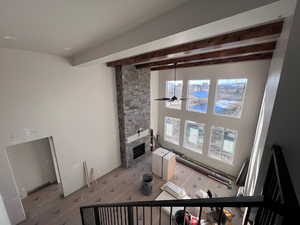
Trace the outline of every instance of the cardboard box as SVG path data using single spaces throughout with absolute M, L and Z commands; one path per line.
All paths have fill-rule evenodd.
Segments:
M 170 179 L 174 176 L 175 172 L 176 162 L 176 155 L 173 153 L 167 150 L 162 148 L 159 148 L 153 152 L 152 155 L 152 170 L 153 174 L 154 174 L 165 180 L 169 180 Z

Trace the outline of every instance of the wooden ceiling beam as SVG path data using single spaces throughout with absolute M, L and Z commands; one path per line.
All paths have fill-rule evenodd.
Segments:
M 208 60 L 204 61 L 187 63 L 178 64 L 177 63 L 176 68 L 181 68 L 194 67 L 207 65 L 211 65 L 220 64 L 237 62 L 248 61 L 256 60 L 271 59 L 273 54 L 273 52 L 270 52 L 266 53 L 258 53 L 250 55 L 242 56 L 237 56 L 228 58 L 220 59 Z M 175 67 L 174 65 L 165 65 L 163 66 L 152 67 L 151 69 L 152 71 L 174 69 Z
M 276 22 L 255 27 L 247 29 L 221 35 L 205 39 L 187 43 L 174 46 L 162 49 L 149 52 L 134 56 L 118 60 L 112 61 L 107 63 L 107 66 L 113 67 L 123 65 L 135 64 L 147 61 L 154 58 L 166 56 L 170 54 L 174 54 L 176 53 L 194 50 L 229 43 L 239 42 L 251 39 L 263 37 L 265 36 L 269 36 L 281 33 L 283 22 L 279 21 L 280 22 Z
M 148 67 L 158 66 L 162 65 L 171 64 L 177 63 L 188 62 L 199 60 L 218 58 L 231 57 L 229 56 L 240 55 L 250 53 L 255 53 L 268 51 L 272 51 L 274 50 L 276 45 L 276 40 L 271 42 L 258 44 L 240 47 L 228 49 L 221 50 L 217 51 L 198 54 L 187 56 L 157 61 L 142 64 L 136 65 L 137 70 L 138 69 Z

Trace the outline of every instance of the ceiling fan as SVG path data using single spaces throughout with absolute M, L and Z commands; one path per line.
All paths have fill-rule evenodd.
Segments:
M 176 96 L 176 67 L 177 63 L 174 63 L 174 83 L 173 96 L 169 98 L 167 97 L 154 99 L 154 100 L 159 101 L 164 101 L 173 102 L 178 100 L 187 100 L 187 98 L 180 98 L 178 99 Z

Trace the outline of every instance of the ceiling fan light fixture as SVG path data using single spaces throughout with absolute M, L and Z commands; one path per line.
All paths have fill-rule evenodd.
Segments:
M 159 101 L 163 101 L 174 102 L 179 100 L 179 101 L 187 100 L 187 98 L 180 98 L 178 99 L 176 96 L 176 68 L 177 62 L 176 62 L 172 65 L 174 65 L 174 85 L 173 96 L 170 98 L 166 98 L 168 97 L 154 99 L 154 100 Z

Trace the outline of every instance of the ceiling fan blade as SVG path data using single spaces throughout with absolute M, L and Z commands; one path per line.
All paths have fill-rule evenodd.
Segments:
M 189 99 L 191 98 L 180 98 L 180 100 L 184 101 Z
M 153 100 L 160 101 L 168 101 L 172 99 L 168 98 L 157 98 L 159 99 L 155 99 Z

